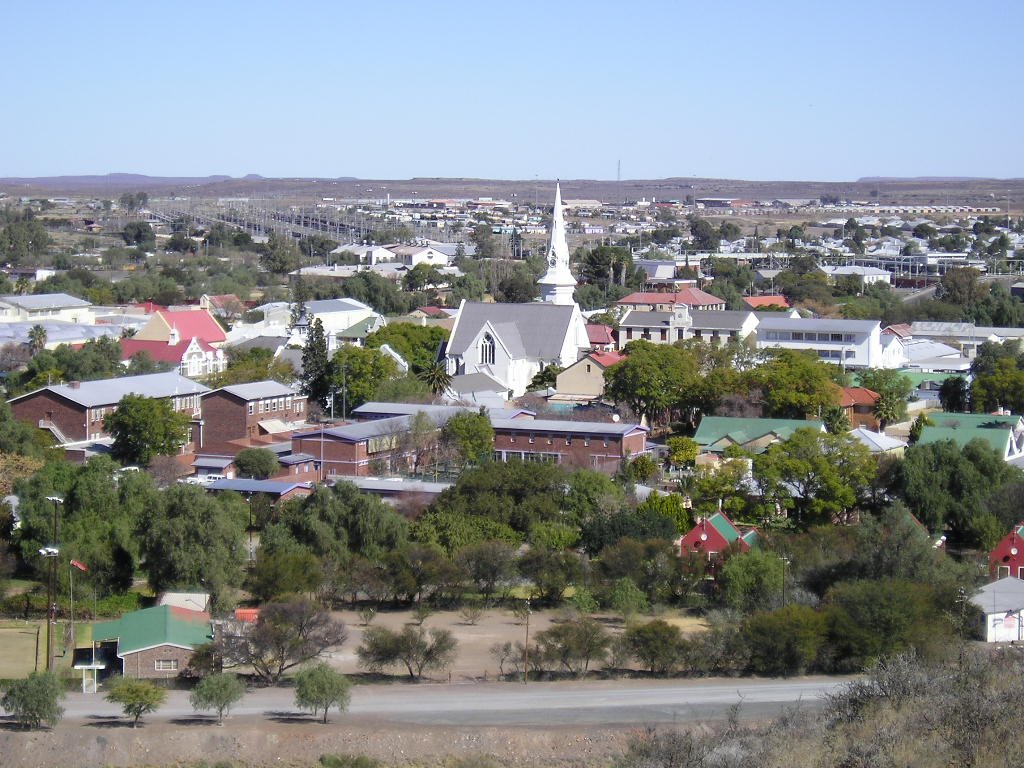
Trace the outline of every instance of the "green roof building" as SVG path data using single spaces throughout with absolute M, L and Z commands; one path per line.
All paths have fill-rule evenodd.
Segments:
M 950 439 L 959 446 L 963 447 L 972 440 L 979 439 L 992 447 L 1006 461 L 1024 458 L 1024 421 L 1020 416 L 1010 415 L 940 413 L 928 415 L 933 424 L 924 427 L 918 441 L 919 446 Z
M 732 444 L 756 455 L 762 453 L 773 443 L 787 440 L 797 429 L 812 429 L 816 431 L 824 431 L 824 423 L 819 420 L 774 419 L 710 416 L 704 416 L 694 436 L 702 453 L 722 454 Z
M 169 678 L 177 676 L 187 665 L 195 648 L 211 641 L 212 631 L 209 613 L 165 605 L 145 609 L 126 614 L 119 619 L 95 624 L 93 628 L 93 640 L 107 646 L 116 646 L 115 655 L 121 662 L 121 669 L 109 670 L 127 677 L 144 678 Z

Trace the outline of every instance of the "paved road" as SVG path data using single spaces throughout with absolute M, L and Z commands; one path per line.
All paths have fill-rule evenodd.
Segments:
M 599 725 L 663 723 L 712 718 L 723 715 L 733 704 L 740 703 L 742 716 L 757 717 L 772 715 L 800 701 L 815 707 L 825 694 L 841 686 L 845 679 L 817 677 L 791 680 L 599 681 L 556 683 L 422 684 L 364 685 L 354 688 L 348 716 L 378 720 L 427 725 Z M 290 688 L 253 689 L 232 712 L 232 716 L 294 717 L 298 715 Z M 76 720 L 94 720 L 121 716 L 118 708 L 96 695 L 74 693 L 65 700 L 66 718 Z M 195 717 L 186 692 L 172 691 L 165 706 L 146 719 L 169 720 Z

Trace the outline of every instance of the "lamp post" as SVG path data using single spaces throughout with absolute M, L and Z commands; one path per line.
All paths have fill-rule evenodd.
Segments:
M 48 560 L 47 611 L 46 651 L 47 657 L 46 670 L 52 672 L 53 664 L 53 626 L 56 616 L 55 596 L 56 592 L 56 567 L 59 550 L 57 546 L 58 536 L 58 506 L 64 502 L 63 498 L 56 496 L 47 496 L 47 500 L 53 503 L 52 526 L 52 544 L 43 547 L 38 550 L 40 556 Z
M 525 633 L 525 637 L 523 655 L 523 685 L 527 684 L 528 680 L 529 650 L 529 626 L 531 611 L 530 599 L 528 597 L 525 602 L 526 612 Z
M 781 558 L 782 564 L 782 604 L 784 608 L 787 604 L 786 583 L 786 569 L 789 565 L 791 561 L 786 557 L 782 556 Z

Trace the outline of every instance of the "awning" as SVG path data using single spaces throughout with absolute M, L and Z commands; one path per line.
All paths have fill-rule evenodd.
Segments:
M 282 421 L 278 419 L 269 419 L 258 422 L 260 428 L 265 432 L 269 434 L 275 434 L 290 431 L 290 427 Z

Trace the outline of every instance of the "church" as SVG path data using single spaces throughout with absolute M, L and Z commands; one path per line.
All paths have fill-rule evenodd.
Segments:
M 453 389 L 461 392 L 460 377 L 487 377 L 510 398 L 524 395 L 534 375 L 551 364 L 565 369 L 591 348 L 584 319 L 574 297 L 576 281 L 569 269 L 569 252 L 560 189 L 557 184 L 547 260 L 548 270 L 538 281 L 541 291 L 542 301 L 527 303 L 506 303 L 462 302 L 446 350 L 447 370 L 454 378 Z

